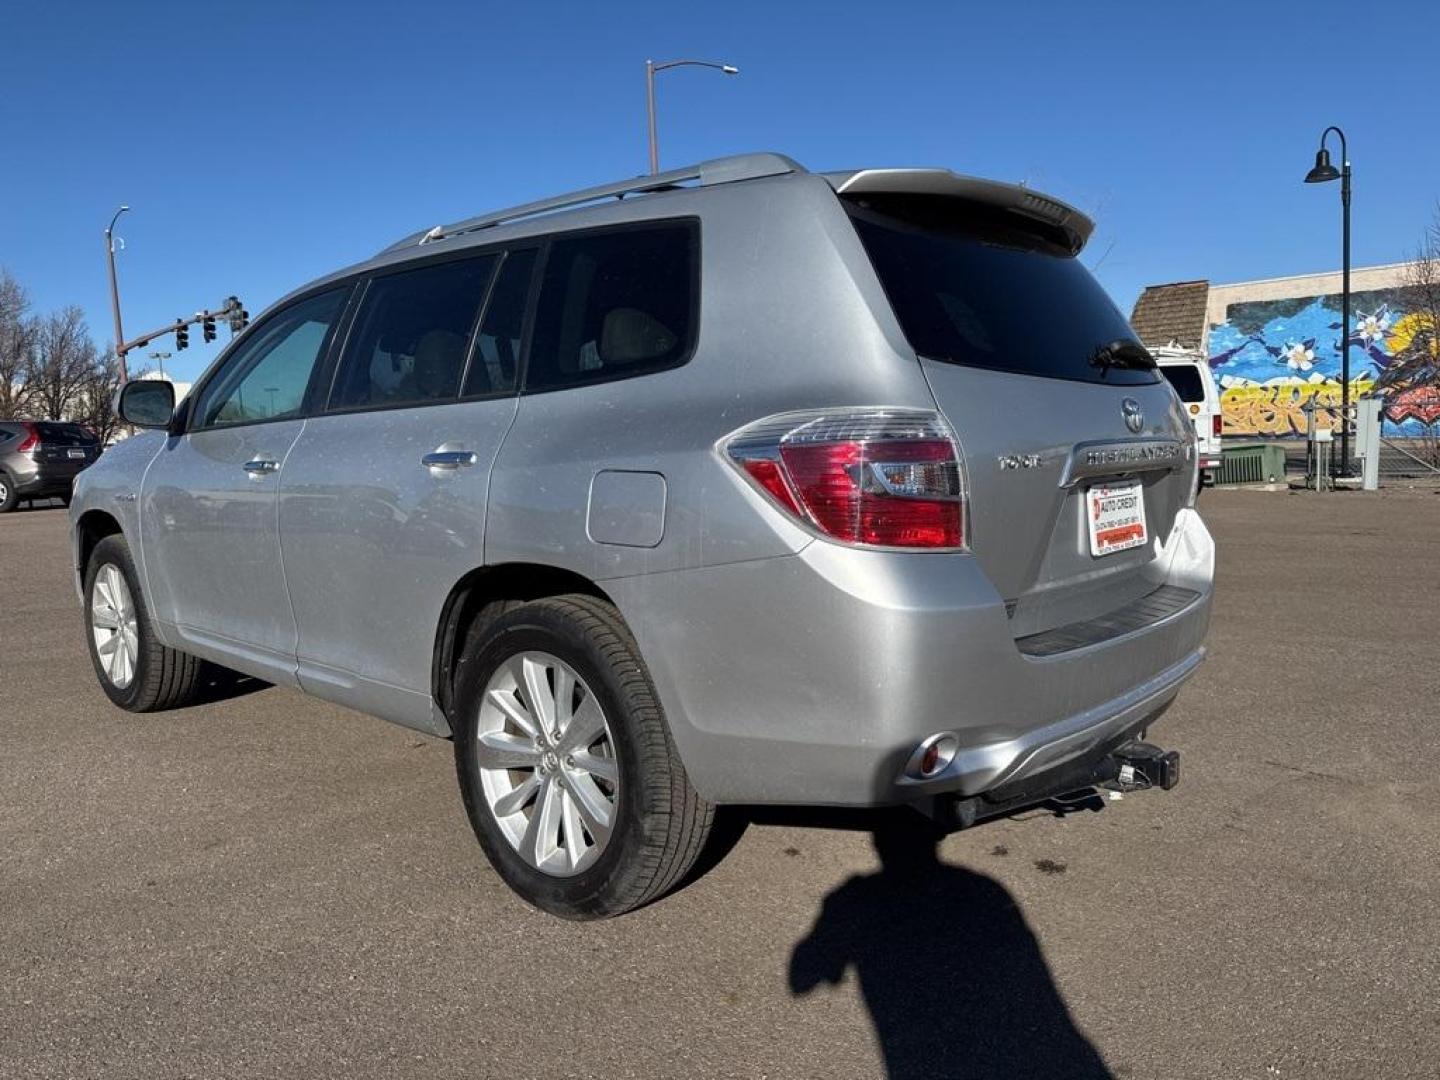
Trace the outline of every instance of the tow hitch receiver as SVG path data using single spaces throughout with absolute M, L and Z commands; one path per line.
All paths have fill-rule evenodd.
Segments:
M 1100 786 L 1122 791 L 1128 791 L 1153 787 L 1168 791 L 1178 784 L 1180 776 L 1179 751 L 1165 751 L 1154 745 L 1138 740 L 1132 740 L 1117 747 L 1110 756 L 1115 768 L 1115 776 L 1104 782 Z

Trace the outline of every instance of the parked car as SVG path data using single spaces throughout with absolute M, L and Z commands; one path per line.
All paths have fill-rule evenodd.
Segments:
M 205 660 L 453 740 L 462 797 L 479 842 L 503 879 L 535 906 L 573 919 L 617 914 L 658 897 L 686 876 L 707 838 L 716 804 L 912 805 L 953 827 L 1095 784 L 1171 787 L 1179 760 L 1140 740 L 1203 659 L 1214 546 L 1193 506 L 1194 431 L 1125 320 L 1076 258 L 1093 226 L 1080 212 L 1032 190 L 925 168 L 812 174 L 784 156 L 734 157 L 519 207 L 419 233 L 283 298 L 234 341 L 176 409 L 167 383 L 130 382 L 119 399 L 124 420 L 154 430 L 119 445 L 81 478 L 72 510 L 76 573 L 100 685 L 118 706 L 139 711 L 185 704 Z
M 1206 476 L 1219 470 L 1222 464 L 1222 410 L 1218 386 L 1206 358 L 1198 352 L 1176 347 L 1161 347 L 1153 351 L 1161 373 L 1174 389 L 1195 428 L 1200 473 L 1198 483 L 1203 483 Z
M 57 498 L 69 506 L 75 476 L 99 458 L 102 446 L 94 433 L 82 425 L 68 422 L 19 420 L 0 422 L 0 514 L 11 511 L 23 500 Z

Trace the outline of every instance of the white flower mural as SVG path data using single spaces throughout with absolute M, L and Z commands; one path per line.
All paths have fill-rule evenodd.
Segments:
M 1358 314 L 1354 332 L 1354 336 L 1359 337 L 1367 347 L 1385 337 L 1393 321 L 1387 304 L 1371 314 Z
M 1281 351 L 1281 358 L 1289 369 L 1296 372 L 1305 372 L 1314 367 L 1315 355 L 1313 344 L 1306 342 L 1286 342 Z

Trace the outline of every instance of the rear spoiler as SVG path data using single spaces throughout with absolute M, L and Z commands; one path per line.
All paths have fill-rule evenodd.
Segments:
M 852 198 L 870 194 L 906 194 L 951 197 L 1000 209 L 1033 219 L 1059 230 L 1068 240 L 1072 253 L 1079 254 L 1093 231 L 1095 222 L 1074 207 L 1025 187 L 962 175 L 941 168 L 898 168 L 894 169 L 865 169 L 849 172 L 822 174 L 839 195 Z

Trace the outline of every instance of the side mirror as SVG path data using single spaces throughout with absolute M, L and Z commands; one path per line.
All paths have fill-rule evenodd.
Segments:
M 126 382 L 119 392 L 116 405 L 116 413 L 125 422 L 138 428 L 159 429 L 168 428 L 175 408 L 175 390 L 173 384 L 167 380 L 142 379 Z

